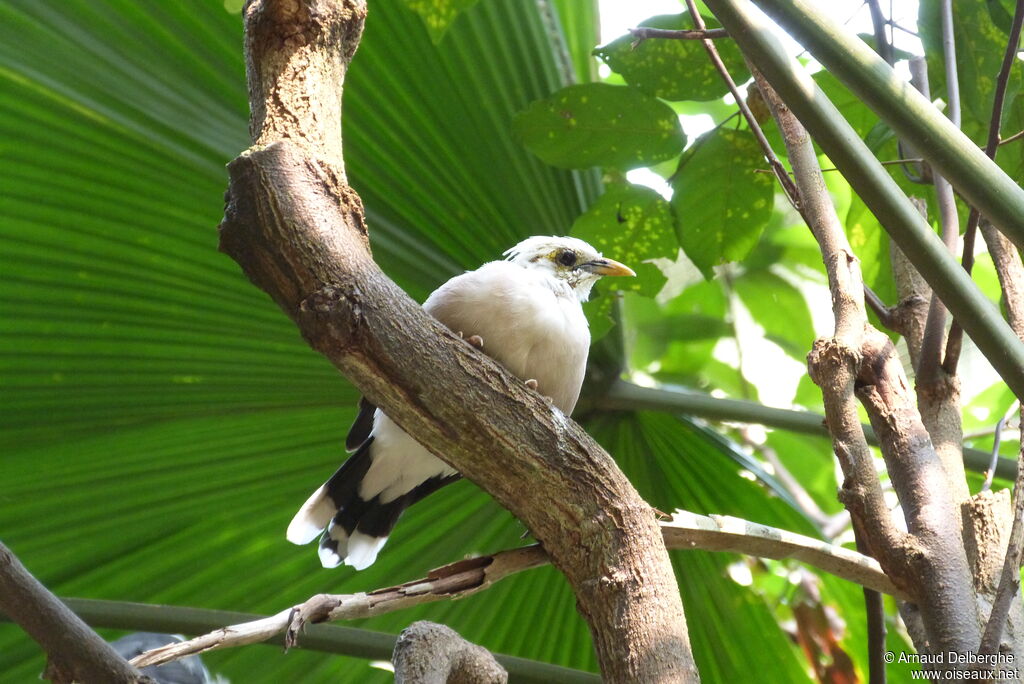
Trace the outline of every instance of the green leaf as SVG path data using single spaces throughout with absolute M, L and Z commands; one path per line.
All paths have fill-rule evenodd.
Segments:
M 838 500 L 836 493 L 838 489 L 835 464 L 831 442 L 828 438 L 788 432 L 780 430 L 773 430 L 768 433 L 766 444 L 775 451 L 781 461 L 822 510 L 829 514 L 835 514 L 843 511 L 843 506 Z
M 826 70 L 820 70 L 811 77 L 863 140 L 876 152 L 885 139 L 892 136 L 891 129 L 885 124 L 880 122 L 879 118 L 862 100 L 858 98 L 832 74 Z M 764 124 L 765 133 L 774 150 L 783 152 L 787 149 L 773 118 Z M 815 143 L 815 150 L 821 155 L 820 147 Z
M 678 296 L 663 305 L 637 296 L 626 296 L 624 328 L 631 333 L 629 355 L 631 367 L 644 371 L 663 381 L 684 384 L 697 384 L 696 378 L 710 360 L 715 346 L 721 337 L 731 335 L 731 328 L 724 320 L 728 304 L 718 282 L 702 281 L 688 287 Z
M 593 52 L 614 71 L 622 75 L 628 83 L 649 94 L 671 100 L 709 101 L 720 98 L 728 92 L 728 87 L 711 62 L 701 41 L 661 39 L 650 39 L 642 41 L 633 48 L 636 39 L 631 35 L 625 35 Z M 742 83 L 751 77 L 737 44 L 731 40 L 716 40 L 715 45 L 735 82 Z M 640 26 L 665 29 L 692 29 L 694 25 L 688 12 L 676 15 L 659 15 L 641 22 Z M 710 15 L 704 18 L 708 28 L 716 28 L 721 25 Z
M 732 281 L 735 291 L 751 314 L 754 320 L 764 328 L 766 337 L 777 344 L 795 359 L 803 361 L 809 351 L 814 340 L 814 331 L 810 312 L 803 294 L 785 279 L 766 269 L 746 273 Z
M 657 295 L 667 279 L 657 267 L 645 262 L 659 257 L 674 258 L 679 250 L 669 203 L 651 188 L 629 184 L 614 183 L 609 185 L 604 195 L 575 221 L 570 234 L 591 244 L 606 256 L 631 266 L 637 273 L 637 279 L 614 278 L 608 280 L 604 287 L 636 292 L 648 296 Z
M 600 166 L 628 169 L 655 163 L 677 155 L 686 142 L 677 117 L 668 106 L 634 88 L 597 83 L 568 86 L 546 98 L 536 101 L 515 117 L 513 124 L 515 132 L 528 149 L 546 162 L 558 167 L 579 169 Z
M 823 70 L 814 74 L 813 78 L 844 117 L 851 125 L 861 138 L 866 138 L 871 130 L 879 121 L 878 117 L 861 99 L 857 97 L 848 89 L 830 72 Z
M 408 511 L 375 567 L 362 573 L 321 569 L 314 548 L 291 546 L 282 537 L 290 515 L 345 457 L 342 442 L 357 394 L 321 356 L 310 350 L 291 323 L 216 247 L 228 161 L 248 146 L 241 18 L 220 0 L 141 3 L 130 0 L 13 0 L 0 5 L 0 295 L 0 460 L 3 464 L 0 522 L 5 542 L 57 594 L 273 613 L 318 592 L 364 591 L 412 578 L 461 556 L 520 544 L 521 526 L 473 486 L 458 484 Z M 531 156 L 510 135 L 512 114 L 563 85 L 538 8 L 532 3 L 481 2 L 460 16 L 439 46 L 431 43 L 421 19 L 400 0 L 374 0 L 361 47 L 345 82 L 345 146 L 348 176 L 365 203 L 374 256 L 392 278 L 419 300 L 452 275 L 490 260 L 543 225 L 563 232 L 600 191 L 598 173 L 556 170 Z M 471 603 L 457 602 L 369 621 L 366 627 L 395 633 L 419 617 L 442 621 L 495 651 L 595 669 L 591 639 L 562 576 L 548 568 L 512 579 Z M 203 656 L 215 672 L 235 681 L 391 681 L 392 677 L 355 658 L 250 646 Z M 31 681 L 44 669 L 39 649 L 20 629 L 0 623 L 0 680 Z M 528 626 L 558 623 L 558 641 Z
M 773 180 L 770 174 L 755 172 L 766 165 L 756 142 L 748 131 L 718 128 L 700 137 L 683 157 L 678 171 L 671 183 L 675 191 L 671 202 L 675 210 L 680 243 L 687 255 L 701 270 L 705 277 L 710 278 L 715 265 L 744 258 L 755 245 L 771 214 L 774 199 Z
M 873 214 L 859 197 L 854 195 L 846 218 L 845 225 L 849 241 L 855 255 L 860 259 L 862 274 L 865 283 L 885 302 L 896 302 L 898 297 L 893 276 L 889 236 Z
M 611 293 L 601 293 L 603 296 L 592 296 L 589 301 L 583 303 L 583 309 L 589 325 L 592 344 L 605 336 L 614 326 L 614 320 L 612 316 L 614 297 Z
M 478 0 L 404 0 L 405 4 L 411 9 L 420 15 L 426 27 L 431 39 L 435 44 L 440 42 L 458 15 L 473 6 Z

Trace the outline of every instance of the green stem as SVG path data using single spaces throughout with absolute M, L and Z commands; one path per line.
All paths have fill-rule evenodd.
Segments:
M 1019 399 L 1024 396 L 1024 346 L 1004 321 L 997 309 L 978 289 L 845 119 L 801 66 L 787 55 L 764 15 L 744 0 L 710 0 L 706 2 L 749 58 L 760 69 L 929 284 Z M 1024 192 L 907 83 L 881 74 L 882 68 L 892 73 L 886 63 L 855 38 L 856 46 L 848 46 L 850 39 L 841 31 L 827 33 L 805 16 L 812 10 L 785 0 L 758 0 L 773 8 L 783 5 L 803 19 L 796 37 L 823 54 L 814 53 L 840 78 L 868 69 L 873 80 L 866 80 L 871 96 L 854 89 L 871 106 L 891 96 L 887 109 L 907 107 L 899 121 L 913 113 L 905 128 L 890 120 L 897 134 L 929 154 L 926 158 L 964 191 L 964 176 L 971 176 L 970 185 L 987 185 L 986 192 L 967 197 L 988 216 L 1007 218 L 1016 211 L 1013 221 L 1003 225 L 1019 225 L 1024 215 Z M 851 52 L 840 60 L 825 60 L 835 51 L 819 46 L 827 37 Z M 780 11 L 789 28 L 799 23 Z M 935 128 L 944 135 L 925 141 Z M 948 162 L 959 154 L 963 161 Z M 1024 228 L 1018 232 L 1024 245 Z M 985 162 L 975 163 L 977 155 Z M 1017 209 L 1016 196 L 1022 199 Z M 993 196 L 993 187 L 1001 190 Z
M 181 633 L 189 635 L 204 634 L 226 626 L 262 619 L 264 615 L 176 606 L 154 605 L 119 601 L 67 598 L 61 600 L 89 626 L 124 630 Z M 381 632 L 333 625 L 314 624 L 305 626 L 300 642 L 303 649 L 369 659 L 390 661 L 397 636 Z M 595 674 L 512 656 L 493 654 L 515 681 L 542 684 L 555 681 L 576 684 L 594 684 L 600 680 Z M 262 643 L 282 646 L 284 635 L 280 634 Z M 6 617 L 0 613 L 0 622 Z
M 999 167 L 926 98 L 916 91 L 859 38 L 831 19 L 827 13 L 827 5 L 806 0 L 756 0 L 756 4 L 777 22 L 833 74 L 889 124 L 897 135 L 921 151 L 922 156 L 953 184 L 971 205 L 976 207 L 1019 247 L 1024 246 L 1024 190 Z M 713 9 L 727 5 L 739 7 L 737 0 L 707 3 Z M 730 29 L 742 47 L 747 36 L 740 36 Z M 745 7 L 742 14 L 754 15 Z
M 602 410 L 648 410 L 678 413 L 710 419 L 763 425 L 799 433 L 823 436 L 828 435 L 824 416 L 816 413 L 768 407 L 753 401 L 715 398 L 701 393 L 642 387 L 620 380 L 613 384 L 605 395 L 594 402 L 593 407 Z M 990 467 L 991 454 L 977 449 L 964 448 L 964 464 L 971 470 L 983 473 Z M 1013 480 L 1016 474 L 1016 461 L 1000 457 L 996 466 L 996 476 Z M 878 442 L 873 430 L 869 425 L 863 425 L 865 435 L 869 443 L 877 446 Z

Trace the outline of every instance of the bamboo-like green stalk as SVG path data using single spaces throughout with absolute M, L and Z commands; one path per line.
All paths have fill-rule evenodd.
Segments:
M 263 615 L 178 606 L 156 605 L 119 601 L 67 598 L 62 601 L 89 626 L 136 631 L 148 631 L 192 634 L 203 634 L 225 626 L 261 619 Z M 312 624 L 305 627 L 300 642 L 303 649 L 339 654 L 361 658 L 390 661 L 396 639 L 395 635 L 370 630 L 323 624 Z M 594 684 L 600 678 L 595 674 L 508 655 L 493 654 L 515 681 L 540 684 L 555 681 L 576 684 Z M 279 646 L 283 644 L 283 635 L 278 635 L 263 643 Z M 0 623 L 7 618 L 0 612 Z
M 1024 190 L 926 98 L 909 85 L 876 53 L 854 34 L 833 20 L 827 13 L 826 4 L 800 0 L 754 0 L 757 4 L 885 121 L 889 124 L 899 137 L 909 143 L 974 206 L 1015 243 L 1020 248 L 1024 247 Z
M 828 437 L 824 415 L 808 411 L 799 411 L 769 407 L 752 401 L 718 398 L 696 392 L 684 392 L 667 389 L 643 387 L 621 380 L 612 384 L 603 396 L 593 400 L 591 407 L 603 410 L 639 410 L 658 411 L 696 416 L 713 420 L 720 420 L 762 425 L 798 433 Z M 971 448 L 963 448 L 965 467 L 984 474 L 990 466 L 991 456 L 988 452 Z M 1006 458 L 998 458 L 995 475 L 1012 481 L 1016 475 L 1016 461 Z M 865 436 L 870 444 L 878 446 L 878 440 L 870 425 L 863 425 Z
M 1024 397 L 1024 346 L 1003 319 L 996 307 L 981 293 L 845 119 L 796 60 L 791 59 L 774 36 L 768 19 L 747 0 L 707 0 L 707 5 L 778 92 L 936 293 L 1019 399 Z M 1024 201 L 1017 210 L 1016 197 L 1022 190 L 1010 181 L 1012 192 L 1004 188 L 1008 178 L 985 157 L 986 164 L 975 164 L 973 151 L 985 156 L 964 137 L 964 144 L 952 140 L 952 134 L 929 139 L 930 130 L 950 125 L 930 103 L 926 112 L 919 104 L 925 102 L 908 83 L 884 85 L 878 68 L 872 66 L 873 81 L 865 78 L 862 85 L 871 92 L 869 104 L 883 98 L 900 96 L 888 107 L 913 106 L 913 116 L 921 121 L 942 118 L 943 126 L 934 123 L 913 125 L 903 117 L 899 118 L 908 130 L 896 129 L 899 135 L 930 155 L 948 160 L 962 154 L 966 161 L 935 166 L 962 190 L 965 175 L 975 174 L 1000 192 L 987 192 L 968 198 L 987 216 L 1007 216 L 1018 210 L 1017 223 L 1024 214 Z M 843 66 L 827 65 L 839 78 L 852 72 L 860 73 L 869 61 L 858 48 L 847 58 L 834 60 Z M 840 38 L 823 32 L 814 34 L 816 47 L 823 40 Z M 767 4 L 793 6 L 784 0 L 759 0 Z M 873 52 L 869 63 L 888 68 Z M 970 182 L 972 187 L 979 185 L 976 178 Z

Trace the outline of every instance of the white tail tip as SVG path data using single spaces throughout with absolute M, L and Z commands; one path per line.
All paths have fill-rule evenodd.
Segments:
M 386 542 L 388 537 L 373 537 L 357 531 L 349 537 L 347 548 L 347 556 L 343 562 L 357 570 L 365 569 L 374 563 L 379 552 Z
M 325 486 L 320 486 L 307 500 L 293 518 L 287 529 L 286 536 L 287 540 L 295 544 L 302 545 L 309 543 L 318 536 L 331 520 L 337 511 L 335 506 L 326 493 Z

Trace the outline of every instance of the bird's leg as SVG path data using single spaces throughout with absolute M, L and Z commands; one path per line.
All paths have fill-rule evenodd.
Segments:
M 525 382 L 526 387 L 532 390 L 537 390 L 538 386 L 538 381 L 535 379 L 527 379 Z

